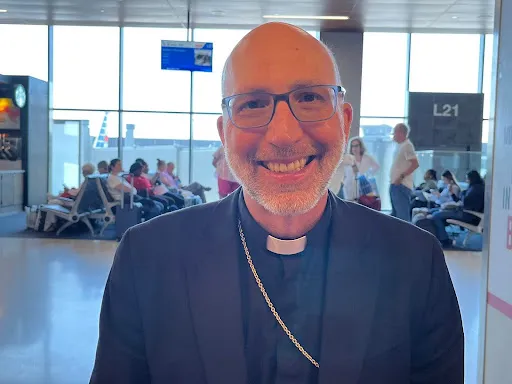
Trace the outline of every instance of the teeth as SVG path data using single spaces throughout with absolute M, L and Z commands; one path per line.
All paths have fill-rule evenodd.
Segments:
M 270 171 L 275 172 L 295 172 L 300 170 L 305 167 L 307 160 L 307 158 L 303 158 L 290 163 L 281 163 L 265 162 L 264 164 Z

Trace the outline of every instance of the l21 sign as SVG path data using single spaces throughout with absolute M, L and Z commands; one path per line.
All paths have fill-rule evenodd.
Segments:
M 417 150 L 439 150 L 481 151 L 483 106 L 483 94 L 437 93 L 409 92 L 409 99 L 408 122 L 411 128 L 410 137 Z

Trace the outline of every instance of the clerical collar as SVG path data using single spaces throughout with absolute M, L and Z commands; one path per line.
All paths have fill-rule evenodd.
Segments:
M 267 250 L 276 254 L 283 255 L 292 255 L 300 253 L 304 251 L 306 247 L 307 241 L 307 236 L 303 236 L 299 238 L 290 240 L 285 240 L 276 238 L 271 235 L 267 235 L 267 239 L 266 244 Z
M 250 243 L 261 249 L 265 249 L 275 254 L 286 256 L 299 254 L 305 250 L 307 245 L 311 245 L 315 242 L 315 238 L 322 237 L 325 235 L 329 226 L 331 214 L 331 203 L 329 199 L 326 209 L 319 223 L 306 235 L 296 239 L 280 239 L 271 235 L 257 223 L 249 212 L 243 197 L 243 191 L 240 191 L 238 205 L 241 222 L 246 236 L 250 238 Z

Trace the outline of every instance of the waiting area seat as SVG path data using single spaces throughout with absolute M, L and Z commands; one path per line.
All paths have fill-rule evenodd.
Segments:
M 110 192 L 108 188 L 107 181 L 108 175 L 98 175 L 88 177 L 93 180 L 95 184 L 100 197 L 102 202 L 103 208 L 102 212 L 95 213 L 91 218 L 101 221 L 102 225 L 100 230 L 99 235 L 102 236 L 107 227 L 115 223 L 115 211 L 117 206 L 120 206 L 120 202 L 114 199 Z M 134 203 L 134 205 L 140 208 L 142 204 L 138 203 Z
M 65 199 L 67 204 L 62 205 L 58 204 L 48 204 L 40 206 L 40 211 L 53 215 L 57 218 L 64 220 L 64 224 L 58 228 L 56 234 L 57 236 L 70 226 L 79 222 L 83 222 L 87 227 L 92 235 L 94 235 L 94 229 L 90 221 L 91 215 L 101 213 L 103 209 L 101 201 L 99 197 L 97 188 L 94 182 L 87 178 L 86 178 L 75 200 Z
M 483 234 L 484 228 L 484 215 L 483 213 L 467 210 L 462 211 L 469 214 L 470 214 L 480 219 L 477 226 L 469 223 L 458 220 L 452 219 L 447 219 L 446 222 L 452 225 L 456 225 L 467 230 L 468 231 L 465 237 L 463 242 L 463 246 L 467 246 L 467 244 L 471 237 L 475 234 Z

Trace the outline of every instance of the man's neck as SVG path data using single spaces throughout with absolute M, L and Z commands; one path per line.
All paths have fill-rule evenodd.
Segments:
M 320 220 L 324 212 L 327 203 L 328 193 L 326 192 L 315 206 L 309 211 L 301 215 L 285 216 L 275 215 L 267 210 L 246 193 L 243 194 L 244 200 L 249 211 L 254 220 L 273 236 L 283 239 L 294 239 L 302 236 L 312 229 Z

